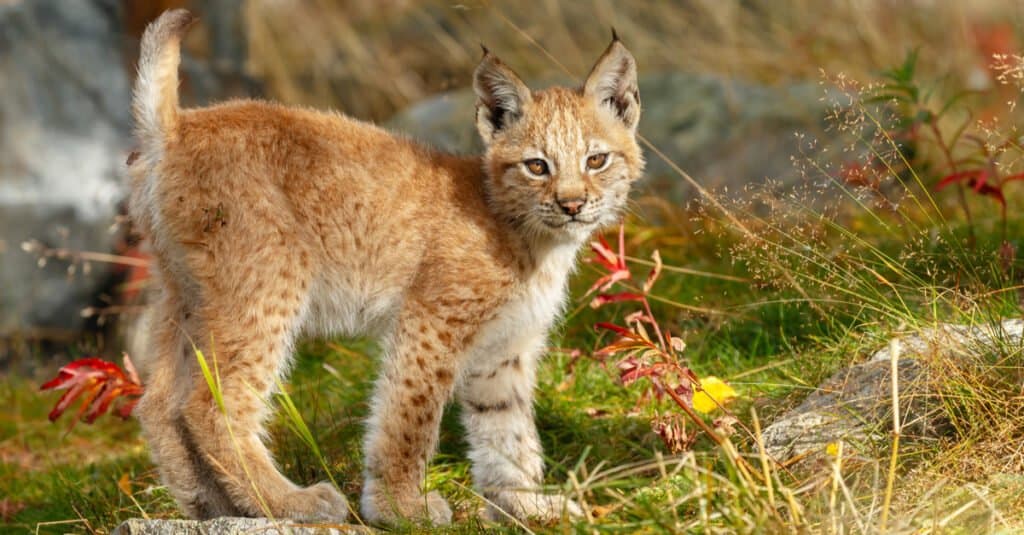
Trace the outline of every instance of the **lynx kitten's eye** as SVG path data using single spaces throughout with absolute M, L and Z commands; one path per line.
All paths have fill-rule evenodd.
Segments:
M 549 171 L 548 166 L 546 162 L 540 159 L 531 159 L 524 162 L 526 167 L 530 173 L 536 176 L 542 176 L 547 175 Z
M 586 164 L 589 169 L 594 170 L 602 168 L 606 162 L 608 157 L 607 153 L 598 154 L 592 155 L 587 158 Z

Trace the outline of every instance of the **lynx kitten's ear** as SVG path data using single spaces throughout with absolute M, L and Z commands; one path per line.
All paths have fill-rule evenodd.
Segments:
M 529 89 L 511 69 L 484 47 L 484 55 L 475 72 L 473 86 L 478 98 L 476 108 L 476 125 L 484 142 L 489 144 L 497 132 L 511 124 L 522 116 L 524 108 L 532 99 Z
M 637 81 L 637 71 L 635 59 L 618 38 L 613 29 L 613 40 L 591 71 L 584 86 L 584 94 L 597 100 L 598 104 L 606 107 L 614 114 L 630 129 L 635 131 L 640 116 L 641 106 Z

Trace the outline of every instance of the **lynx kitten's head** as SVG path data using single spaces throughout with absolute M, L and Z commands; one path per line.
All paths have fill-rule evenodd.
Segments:
M 616 222 L 626 202 L 631 183 L 641 176 L 644 162 L 635 138 L 640 109 L 635 58 L 616 37 L 593 68 L 582 88 L 572 89 L 558 87 L 532 92 L 509 67 L 487 50 L 475 73 L 474 88 L 478 96 L 476 125 L 486 146 L 485 166 L 489 176 L 487 187 L 492 209 L 533 238 L 582 241 L 599 227 Z

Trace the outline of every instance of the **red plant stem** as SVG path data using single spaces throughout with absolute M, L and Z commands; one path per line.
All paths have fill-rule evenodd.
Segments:
M 720 447 L 723 445 L 724 441 L 681 397 L 671 388 L 666 388 L 665 390 L 673 400 L 687 415 L 690 419 L 694 422 Z M 661 347 L 661 353 L 665 356 L 672 356 L 671 348 L 667 344 L 663 334 L 658 323 L 655 319 L 647 296 L 647 292 L 644 292 L 642 301 L 646 314 L 650 318 Z M 737 456 L 738 461 L 752 474 L 765 483 L 760 473 L 754 470 L 752 466 L 741 456 Z M 620 251 L 624 250 L 621 243 L 622 235 L 620 232 Z
M 938 128 L 936 119 L 932 118 L 929 122 L 929 127 L 936 139 L 936 143 L 940 148 L 952 173 L 958 172 L 956 163 L 950 149 L 946 144 L 940 130 Z M 969 239 L 973 246 L 975 240 L 974 227 L 972 215 L 964 192 L 964 186 L 959 182 L 957 185 L 958 199 L 966 218 L 968 225 Z
M 647 296 L 645 291 L 642 301 L 647 315 L 650 319 L 661 346 L 662 351 L 667 354 L 671 354 L 658 324 L 653 315 Z

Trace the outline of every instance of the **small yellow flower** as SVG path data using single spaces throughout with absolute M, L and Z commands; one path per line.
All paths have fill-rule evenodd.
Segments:
M 720 379 L 714 376 L 711 376 L 701 379 L 701 384 L 702 390 L 694 393 L 692 401 L 695 410 L 704 414 L 709 414 L 718 408 L 719 405 L 724 405 L 737 396 L 737 392 L 729 385 Z
M 829 442 L 826 447 L 826 454 L 832 457 L 838 456 L 839 452 L 839 444 L 836 442 Z

